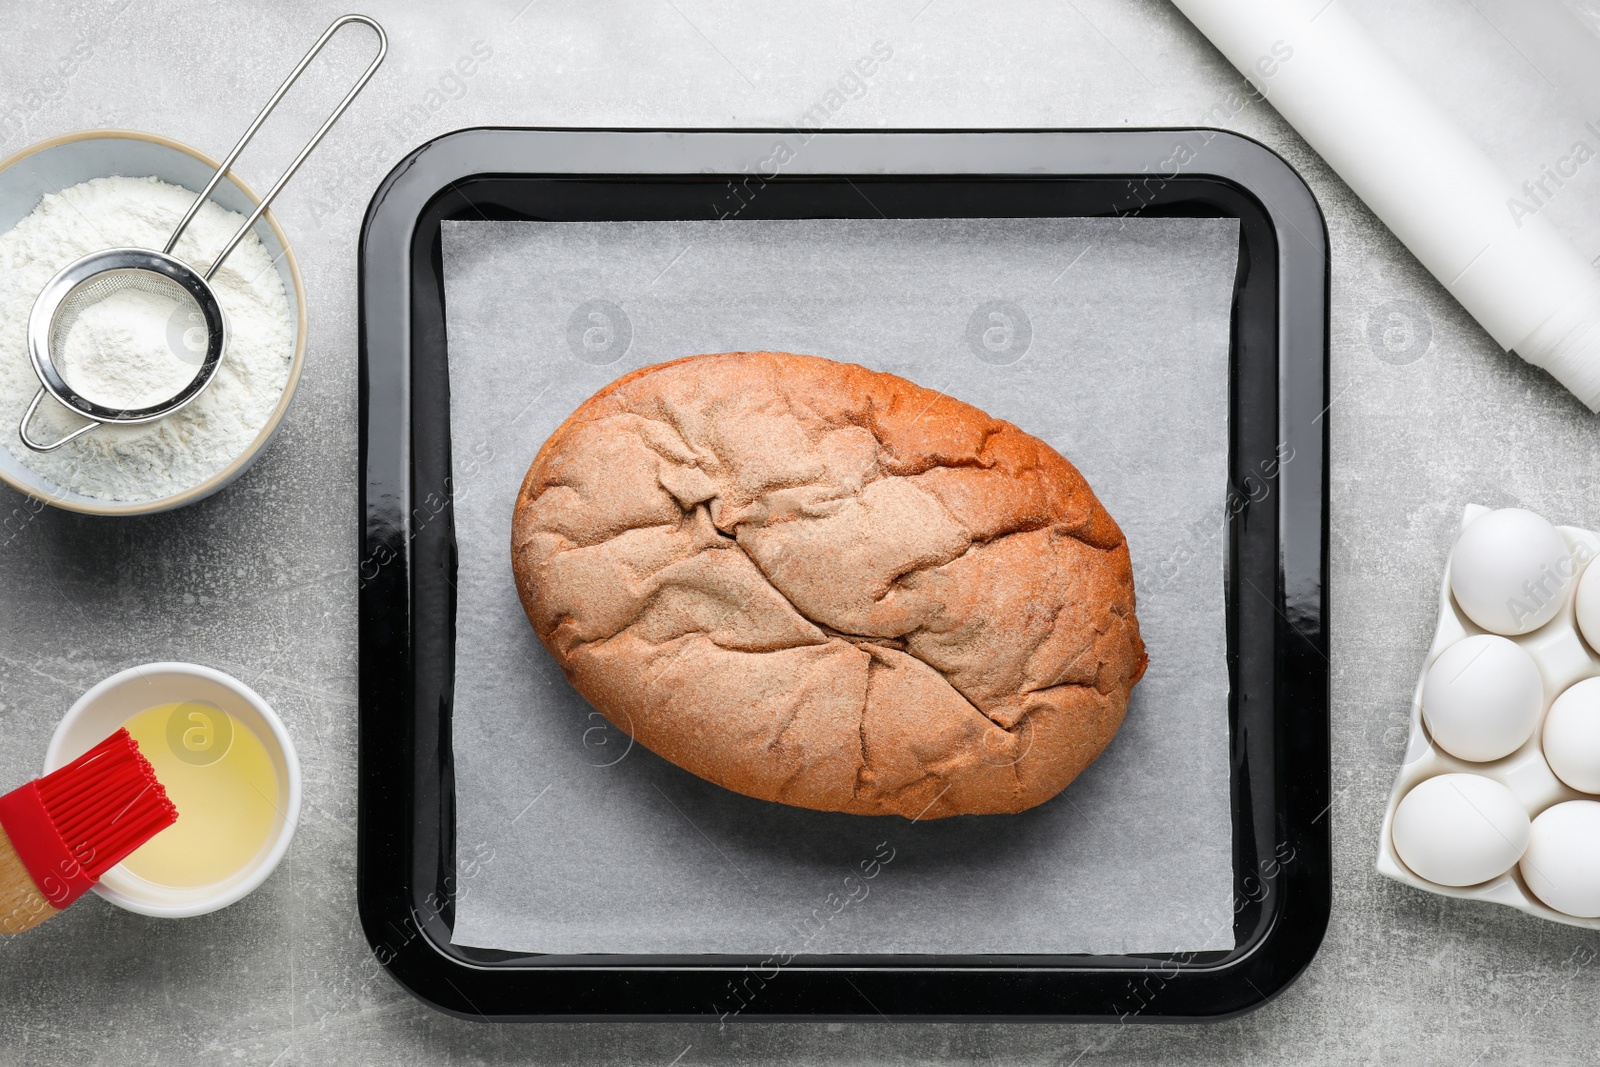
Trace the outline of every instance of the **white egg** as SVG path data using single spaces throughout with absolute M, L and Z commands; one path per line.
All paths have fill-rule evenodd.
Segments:
M 1590 678 L 1571 686 L 1555 700 L 1545 718 L 1542 741 L 1544 755 L 1553 772 L 1567 785 L 1582 792 L 1600 794 L 1600 678 Z
M 1532 735 L 1543 709 L 1543 684 L 1537 664 L 1523 648 L 1504 637 L 1488 634 L 1469 636 L 1446 648 L 1426 671 L 1422 692 L 1422 714 L 1430 736 L 1439 747 L 1460 759 L 1477 762 L 1498 759 L 1516 750 Z
M 1585 570 L 1579 582 L 1575 598 L 1575 608 L 1578 625 L 1582 635 L 1592 649 L 1600 650 L 1600 566 L 1590 565 Z
M 1392 824 L 1392 839 L 1398 855 L 1413 872 L 1429 881 L 1448 886 L 1466 886 L 1484 882 L 1508 871 L 1521 857 L 1529 839 L 1530 825 L 1526 810 L 1506 786 L 1485 777 L 1468 773 L 1449 773 L 1427 779 L 1410 790 L 1397 807 Z
M 1457 604 L 1475 624 L 1493 633 L 1514 635 L 1530 632 L 1551 619 L 1561 607 L 1576 569 L 1565 540 L 1549 521 L 1527 510 L 1510 508 L 1484 514 L 1463 529 L 1451 553 L 1449 582 Z
M 1556 910 L 1575 917 L 1590 918 L 1600 916 L 1600 801 L 1577 800 L 1554 805 L 1533 820 L 1527 848 L 1520 862 L 1520 870 L 1530 890 L 1542 901 Z

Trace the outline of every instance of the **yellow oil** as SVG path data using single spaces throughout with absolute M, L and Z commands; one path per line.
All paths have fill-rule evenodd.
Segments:
M 225 879 L 248 866 L 264 848 L 279 818 L 280 788 L 273 764 L 264 745 L 252 730 L 214 704 L 195 702 L 158 705 L 139 713 L 124 724 L 150 763 L 178 812 L 178 820 L 131 854 L 122 866 L 151 882 L 175 888 L 205 887 Z

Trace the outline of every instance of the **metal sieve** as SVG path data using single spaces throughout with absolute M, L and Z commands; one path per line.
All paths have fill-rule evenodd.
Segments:
M 387 37 L 379 23 L 365 16 L 352 14 L 339 17 L 320 36 L 250 124 L 177 225 L 161 251 L 136 248 L 113 248 L 91 253 L 67 265 L 47 283 L 32 306 L 27 333 L 30 359 L 41 385 L 18 424 L 22 443 L 36 452 L 50 452 L 104 424 L 140 424 L 155 421 L 184 407 L 210 384 L 227 349 L 228 321 L 209 281 L 373 75 L 387 53 Z M 368 67 L 202 274 L 171 254 L 183 233 L 250 140 L 298 78 L 339 29 L 350 23 L 364 24 L 376 32 L 379 48 Z M 108 299 L 133 290 L 169 299 L 177 305 L 171 321 L 187 324 L 181 333 L 186 339 L 201 330 L 205 337 L 198 369 L 184 387 L 160 403 L 140 408 L 113 408 L 87 398 L 66 381 L 57 365 L 68 337 L 84 312 Z M 27 428 L 45 394 L 90 422 L 53 442 L 42 443 L 31 438 Z

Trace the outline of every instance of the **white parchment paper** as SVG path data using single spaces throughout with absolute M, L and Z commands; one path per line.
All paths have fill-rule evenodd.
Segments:
M 459 595 L 453 731 L 461 876 L 453 939 L 464 946 L 551 953 L 1131 952 L 1227 949 L 1234 946 L 1223 583 L 1229 317 L 1238 250 L 1236 223 L 1212 218 L 588 223 L 446 222 L 444 250 Z M 539 445 L 579 403 L 608 381 L 636 367 L 695 353 L 765 348 L 815 354 L 893 372 L 976 405 L 1048 441 L 1080 468 L 1129 538 L 1150 665 L 1111 748 L 1059 797 L 1024 814 L 918 822 L 814 812 L 745 798 L 700 780 L 633 744 L 572 691 L 536 639 L 517 602 L 508 553 L 514 495 Z

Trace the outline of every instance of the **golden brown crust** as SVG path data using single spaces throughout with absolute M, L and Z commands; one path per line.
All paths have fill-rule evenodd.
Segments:
M 611 383 L 580 406 L 540 449 L 518 494 L 511 554 L 519 595 L 536 633 L 577 690 L 609 719 L 658 754 L 702 777 L 747 795 L 815 809 L 921 818 L 1020 811 L 1053 797 L 1105 748 L 1122 721 L 1131 689 L 1145 668 L 1128 553 L 1122 533 L 1074 466 L 1039 440 L 968 405 L 894 376 L 810 356 L 759 352 L 696 356 L 643 368 Z

